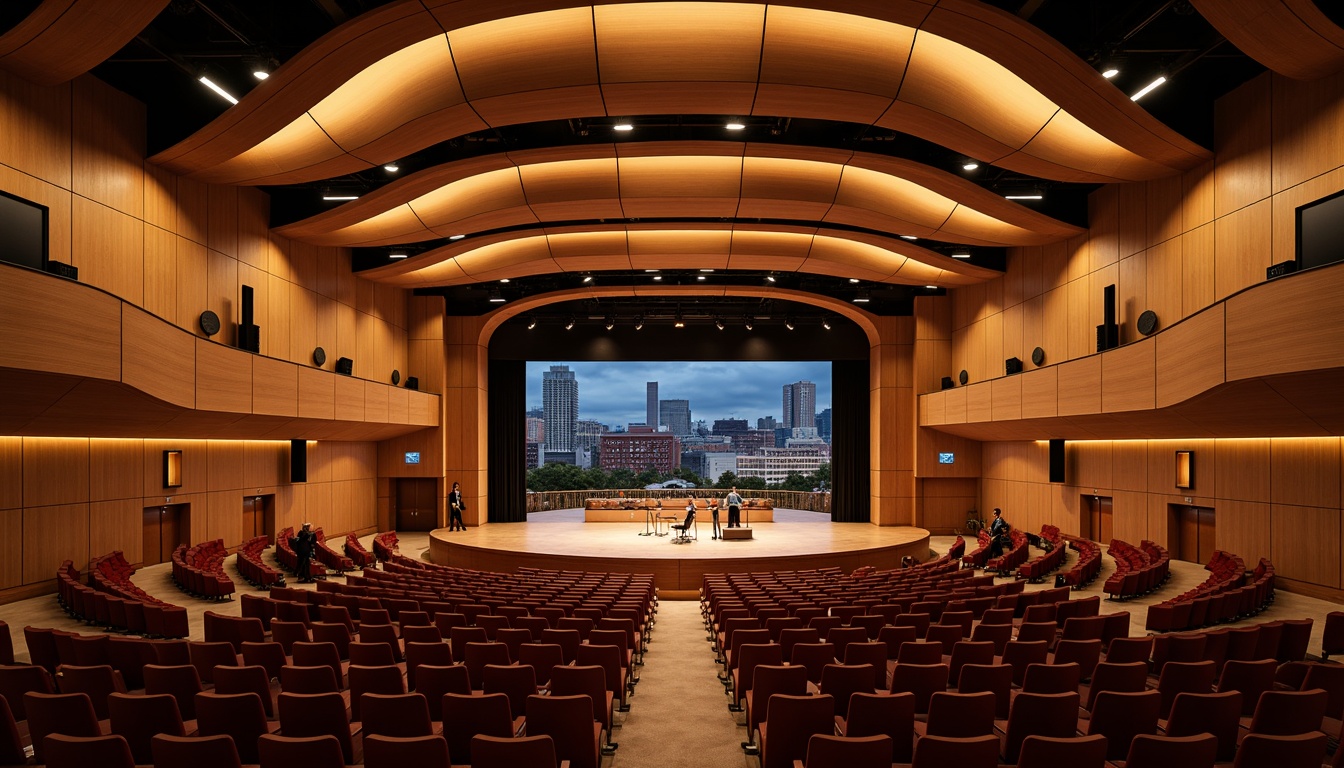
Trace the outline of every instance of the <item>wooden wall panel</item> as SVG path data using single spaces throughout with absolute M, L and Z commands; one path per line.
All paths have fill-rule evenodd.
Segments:
M 73 81 L 72 120 L 73 124 L 71 190 L 78 195 L 100 203 L 137 219 L 143 218 L 143 161 L 145 154 L 146 120 L 144 106 L 132 97 L 93 77 L 81 77 Z
M 1068 290 L 1061 287 L 1050 290 L 1044 295 L 1042 321 L 1042 340 L 1040 344 L 1044 351 L 1047 364 L 1055 363 L 1070 359 L 1069 338 Z
M 72 89 L 69 84 L 53 87 L 40 87 L 8 72 L 0 73 L 0 123 L 6 130 L 0 130 L 0 162 L 33 177 L 44 179 L 55 185 L 68 189 L 70 185 L 71 163 L 71 127 Z
M 1126 440 L 1113 442 L 1113 481 L 1113 487 L 1118 490 L 1138 491 L 1147 492 L 1149 487 L 1148 480 L 1148 462 L 1147 441 Z
M 205 337 L 199 326 L 199 316 L 206 310 L 212 308 L 207 298 L 207 260 L 204 246 L 185 237 L 177 237 L 177 324 L 199 336 Z M 222 334 L 232 334 L 233 323 L 228 315 L 221 315 Z
M 995 379 L 988 383 L 991 395 L 992 419 L 997 420 L 1016 420 L 1023 417 L 1023 380 L 1021 376 L 1008 376 Z
M 1274 504 L 1270 507 L 1272 558 L 1278 573 L 1284 577 L 1334 588 L 1340 587 L 1340 568 L 1337 561 L 1341 542 L 1341 528 L 1340 511 L 1337 507 L 1332 509 Z
M 1270 440 L 1271 486 L 1271 500 L 1276 505 L 1288 505 L 1337 508 L 1341 507 L 1340 482 L 1340 437 L 1324 438 L 1278 439 Z
M 1269 196 L 1271 189 L 1271 113 L 1270 106 L 1271 78 L 1259 77 L 1247 82 L 1215 102 L 1215 140 L 1214 193 L 1215 215 L 1221 217 Z
M 1263 200 L 1218 219 L 1215 224 L 1215 300 L 1221 300 L 1244 288 L 1264 281 L 1266 268 L 1271 265 L 1271 216 L 1272 208 L 1270 200 Z
M 1147 197 L 1148 185 L 1145 181 L 1117 185 L 1118 199 L 1117 239 L 1118 247 L 1117 257 L 1104 260 L 1094 258 L 1091 263 L 1091 268 L 1095 270 L 1105 267 L 1144 249 L 1149 244 L 1147 217 L 1149 203 Z
M 1063 416 L 1067 415 L 1097 413 L 1101 412 L 1102 362 L 1100 354 L 1062 364 L 1058 368 L 1058 388 L 1059 392 L 1058 415 Z
M 246 492 L 254 486 L 265 487 L 277 486 L 289 480 L 289 443 L 282 441 L 267 442 L 259 441 L 245 441 L 244 446 L 244 483 L 243 488 Z
M 89 492 L 89 440 L 85 438 L 25 438 L 23 446 L 23 506 L 29 508 L 61 505 L 87 501 Z
M 1344 116 L 1343 78 L 1330 77 L 1309 81 L 1301 81 L 1275 76 L 1272 81 L 1273 133 L 1272 159 L 1273 163 L 1273 191 L 1277 193 L 1316 176 L 1344 165 L 1344 146 L 1337 128 Z
M 1224 306 L 1219 305 L 1208 309 L 1155 337 L 1157 386 L 1156 407 L 1164 407 L 1179 403 L 1204 392 L 1226 380 L 1224 360 Z
M 142 514 L 143 504 L 140 498 L 125 498 L 111 501 L 96 501 L 89 504 L 89 519 L 88 523 L 89 541 L 88 546 L 90 557 L 97 557 L 120 549 L 129 563 L 140 563 L 143 557 Z
M 212 410 L 248 413 L 252 411 L 252 394 L 253 378 L 251 353 L 199 339 L 196 342 L 196 374 L 197 408 L 201 410 Z
M 54 580 L 56 570 L 64 560 L 72 560 L 81 571 L 87 566 L 89 559 L 89 503 L 77 503 L 49 506 L 27 506 L 23 514 L 23 580 L 25 584 Z
M 121 381 L 163 401 L 187 408 L 194 408 L 196 404 L 196 340 L 182 330 L 130 305 L 123 305 L 121 332 L 123 353 Z
M 970 422 L 984 421 L 990 419 L 992 414 L 992 394 L 990 381 L 972 384 L 964 389 L 966 401 L 966 419 Z
M 1091 322 L 1092 301 L 1089 281 L 1085 277 L 1070 282 L 1067 286 L 1067 354 L 1070 359 L 1082 357 L 1095 351 L 1095 323 Z
M 175 234 L 178 229 L 177 190 L 177 177 L 170 172 L 155 165 L 145 163 L 143 180 L 144 188 L 143 218 L 147 226 L 160 229 L 166 232 Z
M 1147 251 L 1141 251 L 1122 260 L 1119 265 L 1117 288 L 1117 321 L 1120 325 L 1120 337 L 1122 344 L 1140 338 L 1137 328 L 1137 317 L 1148 309 L 1147 294 Z
M 1180 240 L 1171 240 L 1158 244 L 1147 251 L 1147 263 L 1146 308 L 1155 312 L 1164 327 L 1172 325 L 1183 317 L 1182 249 Z
M 1255 562 L 1261 557 L 1276 557 L 1269 546 L 1272 538 L 1270 505 L 1266 503 L 1219 499 L 1215 508 L 1216 540 L 1218 548 L 1241 555 L 1248 564 Z
M 1086 489 L 1113 489 L 1113 449 L 1111 441 L 1066 442 L 1066 451 L 1069 455 L 1068 463 L 1070 472 L 1066 476 L 1070 484 Z
M 145 472 L 143 441 L 134 439 L 91 439 L 89 443 L 89 492 L 87 498 L 92 501 L 131 499 L 139 500 L 143 496 L 141 480 Z
M 207 487 L 212 491 L 244 488 L 244 450 L 242 441 L 208 441 L 208 478 Z
M 274 275 L 269 275 L 267 293 L 272 306 L 269 318 L 270 327 L 265 334 L 269 355 L 281 360 L 288 360 L 296 363 L 307 364 L 311 362 L 311 350 L 305 350 L 294 347 L 292 325 L 290 296 L 293 289 L 290 283 Z
M 1148 527 L 1148 498 L 1146 493 L 1116 490 L 1111 493 L 1113 506 L 1112 529 L 1114 537 L 1137 545 L 1141 540 L 1150 538 Z
M 1226 311 L 1227 355 L 1227 373 L 1229 381 L 1273 373 L 1338 367 L 1344 356 L 1344 323 L 1321 323 L 1322 307 L 1336 303 L 1344 293 L 1344 275 L 1338 270 L 1328 270 L 1313 279 L 1310 292 L 1287 282 L 1276 282 L 1229 300 Z M 1286 321 L 1272 333 L 1266 333 L 1260 320 L 1271 309 Z
M 207 190 L 207 235 L 206 244 L 209 249 L 236 260 L 238 256 L 238 187 L 211 184 Z
M 1043 418 L 1056 416 L 1058 404 L 1058 367 L 1048 367 L 1022 374 L 1022 418 Z
M 1184 230 L 1182 211 L 1183 181 L 1181 176 L 1171 176 L 1151 181 L 1146 184 L 1146 211 L 1147 239 L 1144 246 L 1151 246 L 1179 236 Z
M 18 508 L 0 510 L 0 590 L 20 586 L 23 582 L 23 510 Z
M 1233 440 L 1217 440 L 1216 445 L 1216 460 L 1218 465 L 1216 495 L 1220 499 L 1235 499 L 1248 501 L 1271 502 L 1270 443 L 1269 439 L 1237 439 Z
M 118 297 L 138 305 L 142 303 L 144 282 L 143 265 L 143 223 L 130 215 L 76 195 L 72 203 L 72 262 L 80 271 L 80 281 L 101 288 Z
M 1215 302 L 1215 226 L 1206 224 L 1183 234 L 1181 238 L 1182 270 L 1182 314 L 1187 317 Z M 1168 323 L 1163 323 L 1158 327 L 1163 327 Z
M 176 250 L 178 237 L 170 231 L 154 226 L 145 225 L 144 230 L 143 307 L 147 311 L 174 324 L 178 322 L 177 263 Z
M 195 540 L 204 541 L 223 539 L 225 547 L 233 547 L 241 543 L 242 495 L 240 491 L 215 491 L 208 494 L 206 507 L 207 519 L 205 535 Z
M 216 313 L 221 320 L 222 328 L 219 340 L 225 343 L 232 343 L 236 338 L 236 326 L 240 321 L 240 293 L 238 275 L 238 262 L 234 258 L 213 249 L 206 249 L 206 307 Z
M 1100 356 L 1102 364 L 1102 405 L 1105 413 L 1152 409 L 1155 403 L 1156 383 L 1156 339 L 1150 338 L 1107 352 Z
M 255 357 L 253 361 L 252 413 L 282 416 L 297 416 L 299 396 L 299 366 L 286 362 L 263 357 Z
M 23 437 L 0 437 L 0 509 L 17 509 L 23 506 Z
M 0 285 L 0 348 L 4 349 L 7 364 L 12 367 L 115 379 L 120 376 L 120 302 L 104 294 L 91 294 L 81 309 L 88 323 L 86 333 L 70 335 L 67 308 L 64 304 L 65 286 L 41 274 L 20 270 L 9 270 Z

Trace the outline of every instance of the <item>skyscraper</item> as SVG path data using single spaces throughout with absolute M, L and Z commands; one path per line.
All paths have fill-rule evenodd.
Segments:
M 781 426 L 787 428 L 815 428 L 816 384 L 806 380 L 783 386 L 782 399 L 783 420 Z
M 691 413 L 688 400 L 682 399 L 659 401 L 659 424 L 667 426 L 669 432 L 679 437 L 691 434 Z
M 658 382 L 646 382 L 646 426 L 652 427 L 656 431 L 659 426 L 659 415 Z
M 545 447 L 547 451 L 572 451 L 574 447 L 574 439 L 579 408 L 578 385 L 574 372 L 567 366 L 551 366 L 549 371 L 543 373 L 543 408 L 545 415 Z

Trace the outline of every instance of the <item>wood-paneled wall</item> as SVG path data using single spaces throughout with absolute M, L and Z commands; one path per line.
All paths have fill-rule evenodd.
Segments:
M 277 529 L 310 521 L 335 538 L 351 531 L 367 534 L 377 525 L 376 444 L 371 442 L 309 442 L 307 483 L 289 483 L 289 441 L 167 440 L 78 438 L 0 437 L 0 602 L 9 590 L 26 585 L 51 583 L 59 562 L 70 558 L 82 569 L 89 559 L 120 548 L 131 563 L 139 562 L 142 554 L 142 509 L 170 503 L 191 505 L 184 523 L 184 538 L 194 543 L 218 538 L 234 548 L 250 535 L 242 532 L 244 496 L 273 495 Z M 162 452 L 169 449 L 183 451 L 182 487 L 163 487 Z
M 253 287 L 263 355 L 310 366 L 314 349 L 320 345 L 327 353 L 326 371 L 341 357 L 353 358 L 355 377 L 386 383 L 395 368 L 405 377 L 419 375 L 409 364 L 407 291 L 359 279 L 350 269 L 348 250 L 297 244 L 269 233 L 269 196 L 257 189 L 210 185 L 175 176 L 145 162 L 146 113 L 143 105 L 88 74 L 61 86 L 39 87 L 0 71 L 0 189 L 49 207 L 51 259 L 79 267 L 81 279 L 202 337 L 197 320 L 204 310 L 214 310 L 225 326 L 215 338 L 232 344 L 240 317 L 241 285 Z M 435 392 L 433 378 L 422 376 L 421 390 Z
M 1089 231 L 1084 235 L 1051 245 L 1010 249 L 1005 276 L 989 283 L 951 290 L 951 361 L 919 378 L 920 393 L 936 391 L 939 378 L 966 369 L 972 384 L 1004 376 L 1004 359 L 1018 356 L 1030 372 L 1032 349 L 1041 346 L 1046 366 L 1095 353 L 1095 326 L 1103 322 L 1102 288 L 1117 285 L 1117 310 L 1123 344 L 1140 339 L 1134 324 L 1144 309 L 1157 313 L 1160 328 L 1171 325 L 1240 290 L 1264 280 L 1266 266 L 1294 258 L 1295 207 L 1344 188 L 1344 145 L 1337 129 L 1344 117 L 1344 74 L 1306 83 L 1266 73 L 1223 97 L 1215 108 L 1215 160 L 1180 176 L 1150 182 L 1103 186 L 1089 200 Z
M 1066 483 L 1049 484 L 1047 442 L 984 442 L 979 509 L 1002 508 L 1009 521 L 1022 530 L 1035 531 L 1048 522 L 1069 533 L 1079 534 L 1084 497 L 1095 495 L 1113 498 L 1113 537 L 1134 543 L 1146 538 L 1167 546 L 1171 505 L 1191 505 L 1215 509 L 1217 547 L 1244 557 L 1249 563 L 1268 556 L 1283 577 L 1327 590 L 1344 588 L 1344 532 L 1340 482 L 1344 474 L 1344 437 L 1311 438 L 1073 441 L 1066 443 Z M 1194 452 L 1194 486 L 1186 491 L 1175 487 L 1175 451 Z

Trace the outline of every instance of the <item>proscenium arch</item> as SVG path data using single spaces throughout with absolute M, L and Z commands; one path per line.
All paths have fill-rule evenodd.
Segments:
M 842 300 L 797 290 L 749 286 L 719 287 L 698 285 L 657 287 L 604 286 L 558 291 L 520 299 L 482 317 L 445 317 L 446 357 L 464 368 L 444 390 L 442 423 L 460 425 L 450 439 L 461 443 L 450 451 L 445 472 L 475 479 L 478 488 L 491 487 L 487 446 L 489 439 L 489 344 L 495 332 L 507 321 L 550 304 L 585 299 L 659 297 L 693 299 L 719 296 L 781 299 L 810 305 L 846 318 L 861 328 L 869 342 L 867 382 L 852 382 L 868 392 L 868 415 L 872 426 L 868 434 L 868 472 L 864 478 L 870 523 L 882 525 L 913 524 L 913 451 L 900 442 L 913 440 L 916 414 L 912 362 L 914 335 L 913 317 L 878 317 Z
M 659 217 L 809 220 L 977 246 L 1042 245 L 1081 234 L 1085 231 L 1011 201 L 960 176 L 915 161 L 850 150 L 729 141 L 639 141 L 512 151 L 451 162 L 410 174 L 355 200 L 275 230 L 282 236 L 320 246 L 368 247 L 403 244 L 497 229 L 579 220 L 615 220 Z
M 278 184 L 317 181 L 389 162 L 430 145 L 493 127 L 554 119 L 677 113 L 817 118 L 865 124 L 912 133 L 986 162 L 1035 176 L 1081 182 L 1137 181 L 1168 176 L 1206 160 L 1211 154 L 1160 123 L 1062 45 L 1013 15 L 971 0 L 891 0 L 883 5 L 859 0 L 801 0 L 795 5 L 711 2 L 621 3 L 574 7 L 555 0 L 525 0 L 504 4 L 488 0 L 401 0 L 354 19 L 305 49 L 220 117 L 184 141 L 150 159 L 174 172 L 217 183 Z

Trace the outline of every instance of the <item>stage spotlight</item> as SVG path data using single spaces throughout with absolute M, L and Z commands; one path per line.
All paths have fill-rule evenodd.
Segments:
M 674 328 L 685 328 L 685 323 L 682 316 L 679 310 L 675 317 L 674 322 Z
M 613 317 L 608 316 L 605 320 L 605 328 L 609 331 L 613 329 L 615 324 L 615 321 Z
M 744 324 L 745 328 L 749 331 L 753 330 L 754 318 L 748 315 L 745 319 Z
M 571 316 L 568 320 L 565 326 L 565 330 L 572 330 L 575 324 L 575 319 Z
M 824 329 L 829 331 L 832 327 L 831 323 L 828 318 L 822 318 L 821 324 Z
M 725 326 L 722 320 L 716 317 L 715 322 L 716 328 L 721 331 L 724 330 Z
M 536 317 L 533 317 L 528 320 L 527 327 L 528 330 L 532 330 L 536 327 L 538 322 Z
M 635 320 L 634 326 L 635 330 L 642 330 L 644 324 L 644 320 L 643 316 L 638 316 Z
M 787 317 L 785 321 L 785 326 L 787 330 L 792 331 L 796 328 L 793 320 L 791 317 Z

